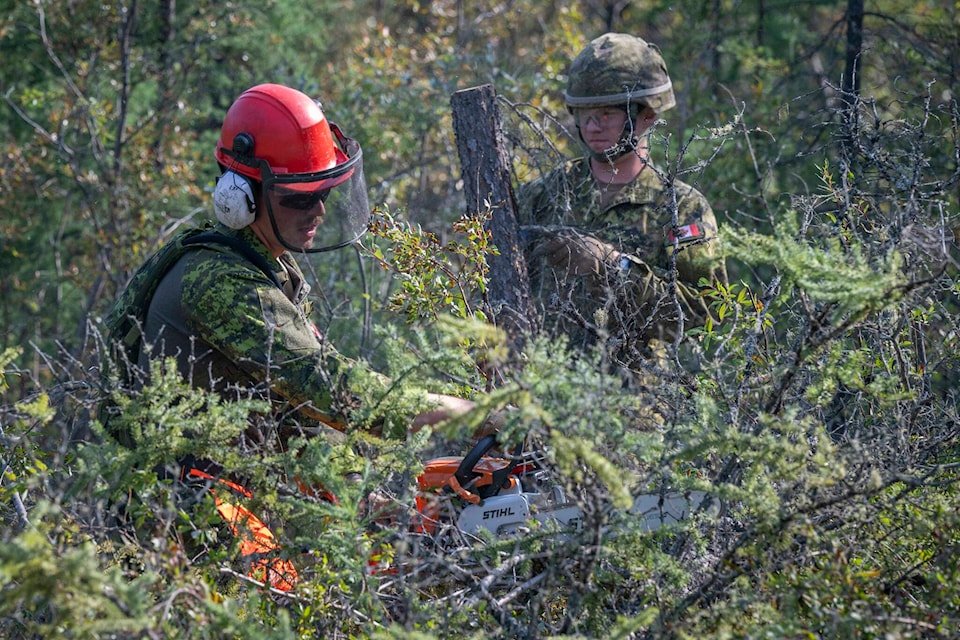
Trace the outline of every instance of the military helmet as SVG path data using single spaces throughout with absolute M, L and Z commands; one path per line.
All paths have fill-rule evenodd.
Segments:
M 262 84 L 244 91 L 229 108 L 225 117 L 215 155 L 217 162 L 244 176 L 257 180 L 263 180 L 262 169 L 267 168 L 271 174 L 278 175 L 331 173 L 323 176 L 323 186 L 332 187 L 347 180 L 352 159 L 336 143 L 335 134 L 319 103 L 296 89 L 274 84 Z
M 246 90 L 228 109 L 215 152 L 216 161 L 225 171 L 214 193 L 214 206 L 218 220 L 236 229 L 255 221 L 257 204 L 249 180 L 257 182 L 275 234 L 282 245 L 290 251 L 318 252 L 337 249 L 357 241 L 367 228 L 370 215 L 362 164 L 362 150 L 358 142 L 346 136 L 338 126 L 328 121 L 319 102 L 294 88 L 273 84 L 261 84 Z M 277 215 L 329 219 L 303 238 L 285 239 L 277 222 Z M 327 210 L 336 214 L 327 216 Z
M 664 60 L 656 46 L 632 35 L 616 33 L 607 33 L 593 40 L 573 61 L 568 72 L 568 83 L 564 95 L 568 109 L 642 104 L 650 106 L 657 114 L 673 107 L 676 103 L 671 83 Z

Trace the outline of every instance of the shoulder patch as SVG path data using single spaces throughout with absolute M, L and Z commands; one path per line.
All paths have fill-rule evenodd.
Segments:
M 704 239 L 705 233 L 702 224 L 690 224 L 678 227 L 669 231 L 667 237 L 665 244 L 668 246 L 681 245 Z

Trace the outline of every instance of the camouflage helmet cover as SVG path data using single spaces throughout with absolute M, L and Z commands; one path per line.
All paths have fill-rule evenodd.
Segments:
M 676 103 L 666 66 L 657 46 L 629 34 L 607 33 L 591 41 L 572 63 L 568 72 L 568 82 L 564 96 L 568 108 L 616 106 L 632 103 L 646 104 L 658 113 L 674 107 Z

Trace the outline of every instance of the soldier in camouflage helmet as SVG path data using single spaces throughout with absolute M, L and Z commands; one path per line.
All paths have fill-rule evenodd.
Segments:
M 676 106 L 672 83 L 658 48 L 632 35 L 608 33 L 590 42 L 570 65 L 565 100 L 585 150 L 585 156 L 568 162 L 518 189 L 519 217 L 528 242 L 527 254 L 534 294 L 543 308 L 544 330 L 568 336 L 574 349 L 602 342 L 627 366 L 666 362 L 666 345 L 677 337 L 678 331 L 703 322 L 708 311 L 697 290 L 700 279 L 712 282 L 725 278 L 714 215 L 705 197 L 694 188 L 663 173 L 650 163 L 647 137 L 659 113 Z

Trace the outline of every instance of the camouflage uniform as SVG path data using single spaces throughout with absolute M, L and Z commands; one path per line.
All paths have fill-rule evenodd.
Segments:
M 707 201 L 699 191 L 677 180 L 670 180 L 651 164 L 641 164 L 639 174 L 628 184 L 599 186 L 591 170 L 591 160 L 621 165 L 628 159 L 632 176 L 638 158 L 647 163 L 641 138 L 647 131 L 633 126 L 675 106 L 676 102 L 665 62 L 656 46 L 629 34 L 607 33 L 591 41 L 571 63 L 564 98 L 589 155 L 569 162 L 518 190 L 519 219 L 528 232 L 528 265 L 535 296 L 541 303 L 546 331 L 568 336 L 573 349 L 601 342 L 627 367 L 653 360 L 664 364 L 666 356 L 665 342 L 673 340 L 681 327 L 685 329 L 704 321 L 708 310 L 697 293 L 700 278 L 714 281 L 725 277 L 717 239 L 717 222 Z M 579 113 L 620 108 L 624 113 L 624 127 L 615 146 L 599 151 L 584 141 Z
M 212 389 L 231 399 L 249 396 L 272 399 L 276 412 L 289 425 L 323 431 L 323 425 L 342 427 L 352 400 L 343 390 L 342 376 L 349 363 L 321 338 L 309 317 L 310 305 L 307 296 L 310 288 L 291 253 L 284 253 L 276 260 L 249 227 L 237 231 L 218 224 L 216 231 L 241 238 L 267 259 L 284 287 L 282 291 L 246 257 L 223 245 L 209 245 L 185 253 L 160 282 L 149 307 L 144 328 L 144 347 L 138 365 L 147 371 L 147 361 L 164 355 L 176 358 L 180 373 L 195 387 Z M 261 441 L 265 434 L 248 429 L 250 437 Z
M 572 348 L 584 347 L 603 339 L 624 364 L 632 365 L 643 359 L 664 358 L 664 341 L 674 340 L 678 326 L 678 303 L 685 329 L 704 322 L 707 310 L 696 286 L 702 277 L 712 281 L 725 276 L 717 240 L 717 221 L 703 194 L 678 180 L 668 185 L 653 166 L 647 166 L 631 184 L 613 186 L 620 190 L 605 194 L 593 178 L 587 157 L 569 162 L 533 182 L 523 185 L 518 192 L 519 217 L 530 241 L 527 256 L 531 255 L 544 234 L 582 233 L 597 237 L 628 257 L 620 264 L 610 264 L 601 276 L 604 287 L 591 286 L 591 279 L 556 271 L 539 258 L 528 263 L 535 298 L 540 302 L 546 331 L 569 336 Z M 695 230 L 693 236 L 682 238 L 684 231 Z M 675 262 L 676 278 L 670 276 Z M 671 295 L 674 281 L 676 296 Z

